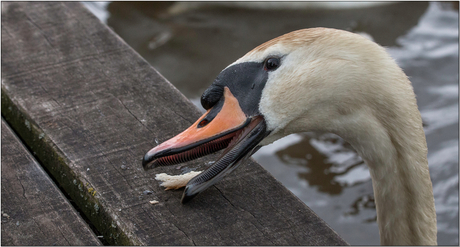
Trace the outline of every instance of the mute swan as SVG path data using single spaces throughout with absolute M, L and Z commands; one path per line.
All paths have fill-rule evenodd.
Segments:
M 315 131 L 335 133 L 350 143 L 367 164 L 372 178 L 381 245 L 437 245 L 436 218 L 433 195 L 427 160 L 427 147 L 421 119 L 412 86 L 407 77 L 382 47 L 371 41 L 356 34 L 339 30 L 323 28 L 314 28 L 291 32 L 260 45 L 224 69 L 209 88 L 202 95 L 201 102 L 207 112 L 185 131 L 152 149 L 144 156 L 143 165 L 145 169 L 184 162 L 226 148 L 219 159 L 211 166 L 188 182 L 182 198 L 183 203 L 220 180 L 224 175 L 236 168 L 240 161 L 250 156 L 260 147 L 292 133 Z

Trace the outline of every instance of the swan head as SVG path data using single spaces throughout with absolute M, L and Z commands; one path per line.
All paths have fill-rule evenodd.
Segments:
M 212 166 L 189 182 L 184 192 L 182 202 L 186 202 L 202 191 L 218 181 L 259 148 L 291 133 L 310 131 L 326 131 L 344 135 L 360 127 L 359 117 L 364 121 L 374 121 L 369 116 L 377 107 L 395 97 L 390 91 L 394 91 L 393 85 L 379 83 L 383 77 L 402 72 L 381 46 L 359 35 L 344 31 L 324 28 L 316 28 L 295 31 L 269 41 L 257 47 L 224 69 L 201 97 L 201 102 L 207 112 L 185 131 L 152 149 L 144 156 L 143 165 L 145 169 L 184 162 L 226 148 L 221 156 Z M 392 81 L 390 77 L 383 81 Z M 361 114 L 364 110 L 368 114 Z

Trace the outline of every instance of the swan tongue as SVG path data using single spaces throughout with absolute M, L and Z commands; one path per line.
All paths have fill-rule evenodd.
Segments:
M 185 203 L 189 201 L 198 194 L 219 181 L 227 174 L 234 170 L 244 160 L 250 157 L 254 152 L 258 150 L 259 146 L 256 146 L 270 133 L 266 129 L 266 124 L 264 118 L 260 115 L 252 118 L 250 123 L 235 136 L 215 163 L 204 171 L 189 181 L 184 191 L 181 202 Z

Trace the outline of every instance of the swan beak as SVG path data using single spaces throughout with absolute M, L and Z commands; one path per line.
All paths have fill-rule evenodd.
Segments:
M 234 133 L 249 123 L 249 121 L 239 106 L 238 101 L 232 94 L 227 87 L 224 90 L 224 96 L 216 106 L 210 109 L 186 130 L 174 137 L 164 142 L 147 152 L 144 157 L 142 162 L 144 169 L 150 169 L 159 166 L 171 165 L 185 162 L 217 151 L 227 146 L 231 139 L 236 133 Z M 216 110 L 220 110 L 215 114 Z
M 236 168 L 240 161 L 250 156 L 259 142 L 268 135 L 266 128 L 265 121 L 261 115 L 255 116 L 247 117 L 241 108 L 237 99 L 233 95 L 228 87 L 224 87 L 223 97 L 191 126 L 180 134 L 164 142 L 147 152 L 144 157 L 142 163 L 144 169 L 150 169 L 160 166 L 171 165 L 186 162 L 215 152 L 222 149 L 227 148 L 214 164 L 197 176 L 190 180 L 185 189 L 182 199 L 182 203 L 187 202 L 199 193 L 203 191 L 222 179 L 227 174 Z

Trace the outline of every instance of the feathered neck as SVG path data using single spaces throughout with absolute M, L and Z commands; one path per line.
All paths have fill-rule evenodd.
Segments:
M 385 119 L 379 119 L 369 114 L 365 114 L 368 125 L 360 125 L 359 133 L 341 133 L 344 138 L 352 144 L 369 167 L 372 179 L 381 241 L 381 245 L 436 245 L 437 234 L 436 223 L 436 217 L 432 187 L 428 168 L 426 143 L 419 113 L 415 111 L 401 112 Z

